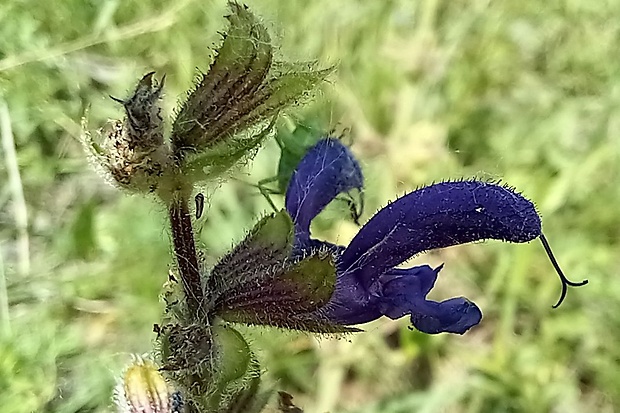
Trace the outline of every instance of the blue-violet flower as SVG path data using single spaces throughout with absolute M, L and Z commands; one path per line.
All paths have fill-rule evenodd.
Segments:
M 560 270 L 541 231 L 541 221 L 532 202 L 508 187 L 493 183 L 471 180 L 437 183 L 412 192 L 391 203 L 379 211 L 365 224 L 346 248 L 310 238 L 310 222 L 339 194 L 363 187 L 363 177 L 360 166 L 348 148 L 335 138 L 325 138 L 313 147 L 301 161 L 292 177 L 287 190 L 285 206 L 293 221 L 295 229 L 293 253 L 298 256 L 310 255 L 318 249 L 331 251 L 336 258 L 337 271 L 335 288 L 330 300 L 313 314 L 316 318 L 326 320 L 338 325 L 353 325 L 368 322 L 383 316 L 396 319 L 409 314 L 413 326 L 420 331 L 430 334 L 445 332 L 462 334 L 480 322 L 483 314 L 474 303 L 463 297 L 453 298 L 439 302 L 426 299 L 442 266 L 435 268 L 425 265 L 405 269 L 396 267 L 413 256 L 426 251 L 487 239 L 521 243 L 540 238 L 562 281 L 562 295 L 556 307 L 565 296 L 567 286 L 584 285 L 587 281 L 579 283 L 569 281 Z

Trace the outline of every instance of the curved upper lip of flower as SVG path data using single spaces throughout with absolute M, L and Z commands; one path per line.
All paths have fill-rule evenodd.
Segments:
M 346 248 L 330 246 L 338 258 L 338 271 L 335 291 L 329 303 L 320 310 L 321 315 L 341 324 L 350 325 L 370 321 L 384 315 L 395 319 L 409 314 L 414 327 L 426 333 L 452 332 L 462 334 L 481 320 L 482 314 L 476 305 L 463 297 L 437 302 L 426 299 L 441 267 L 434 269 L 426 265 L 405 269 L 394 268 L 414 255 L 430 250 L 486 239 L 495 239 L 512 242 L 527 242 L 541 235 L 541 222 L 533 204 L 512 189 L 501 185 L 473 180 L 437 183 L 410 193 L 384 207 L 367 222 Z M 295 224 L 295 249 L 299 254 L 327 244 L 310 237 L 310 222 L 339 194 L 363 187 L 363 177 L 360 166 L 348 148 L 334 138 L 326 138 L 318 142 L 301 161 L 291 179 L 286 195 L 286 209 Z

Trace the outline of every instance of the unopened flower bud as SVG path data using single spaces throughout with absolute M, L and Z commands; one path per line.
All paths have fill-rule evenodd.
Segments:
M 181 413 L 183 404 L 180 393 L 173 390 L 166 382 L 153 361 L 137 358 L 125 371 L 116 389 L 115 400 L 119 413 Z
M 180 107 L 172 127 L 171 144 L 185 174 L 196 181 L 213 179 L 220 176 L 235 165 L 252 158 L 256 153 L 257 149 L 271 134 L 277 114 L 300 101 L 331 72 L 332 68 L 320 70 L 311 65 L 286 65 L 275 61 L 273 44 L 265 26 L 247 7 L 229 0 L 230 15 L 226 17 L 230 24 L 214 59 L 206 73 L 200 73 L 196 84 Z

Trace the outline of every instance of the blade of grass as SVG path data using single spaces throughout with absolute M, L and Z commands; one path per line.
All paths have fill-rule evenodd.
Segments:
M 16 152 L 14 138 L 12 130 L 9 109 L 4 101 L 0 101 L 0 131 L 6 167 L 7 168 L 9 185 L 13 200 L 13 213 L 18 236 L 17 242 L 18 260 L 18 272 L 21 274 L 27 274 L 30 270 L 30 256 L 27 207 L 25 200 Z
M 6 275 L 4 269 L 4 263 L 2 251 L 2 248 L 0 248 L 0 330 L 5 337 L 11 334 L 10 317 L 9 312 L 8 297 L 6 281 Z

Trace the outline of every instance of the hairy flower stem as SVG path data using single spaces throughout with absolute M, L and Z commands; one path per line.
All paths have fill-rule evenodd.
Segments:
M 180 275 L 186 298 L 187 309 L 192 317 L 198 317 L 198 311 L 203 298 L 203 294 L 192 226 L 191 218 L 186 197 L 180 196 L 174 199 L 170 204 L 169 211 L 174 248 Z

